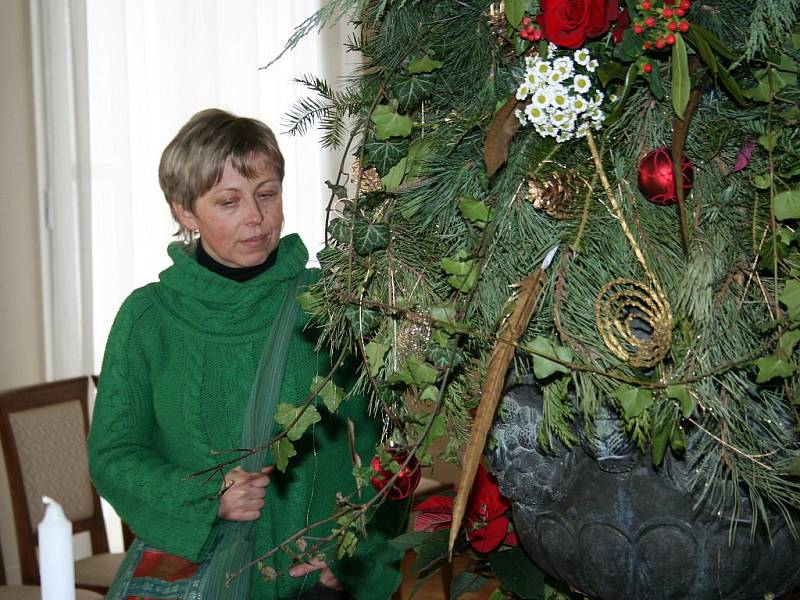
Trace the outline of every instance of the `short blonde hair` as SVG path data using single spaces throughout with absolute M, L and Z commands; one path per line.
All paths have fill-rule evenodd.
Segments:
M 220 181 L 226 162 L 229 158 L 234 169 L 243 176 L 249 178 L 255 176 L 252 165 L 255 157 L 262 156 L 276 168 L 279 178 L 283 181 L 285 162 L 272 129 L 259 120 L 237 116 L 220 109 L 211 108 L 194 114 L 166 147 L 162 154 L 159 166 L 159 183 L 171 210 L 173 203 L 192 211 L 196 200 Z M 192 235 L 180 226 L 179 232 L 190 240 Z

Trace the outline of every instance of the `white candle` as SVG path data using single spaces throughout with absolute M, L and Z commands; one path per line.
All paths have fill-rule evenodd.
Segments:
M 55 501 L 45 495 L 42 500 L 47 506 L 44 517 L 38 526 L 39 565 L 41 584 L 41 600 L 75 600 L 73 547 L 72 542 L 72 523 L 66 518 L 61 506 Z

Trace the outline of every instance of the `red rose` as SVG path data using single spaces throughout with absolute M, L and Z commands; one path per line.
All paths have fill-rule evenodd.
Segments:
M 545 39 L 559 46 L 571 48 L 580 48 L 586 39 L 598 37 L 609 30 L 611 22 L 617 19 L 618 11 L 617 0 L 540 0 L 541 15 L 537 16 L 537 21 L 542 29 Z

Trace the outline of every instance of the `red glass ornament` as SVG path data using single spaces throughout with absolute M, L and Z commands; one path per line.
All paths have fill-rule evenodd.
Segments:
M 407 498 L 414 492 L 418 485 L 421 477 L 420 465 L 414 456 L 406 463 L 406 467 L 402 467 L 408 456 L 407 451 L 396 449 L 388 449 L 392 459 L 401 469 L 391 487 L 386 493 L 386 497 L 393 500 L 399 500 Z M 395 474 L 389 468 L 382 468 L 380 457 L 376 456 L 371 459 L 371 467 L 375 475 L 369 479 L 376 492 L 384 489 Z
M 653 203 L 664 206 L 672 205 L 677 202 L 676 188 L 674 182 L 671 149 L 661 147 L 648 152 L 638 165 L 638 187 L 647 200 Z M 682 163 L 683 187 L 685 196 L 691 191 L 693 185 L 694 169 L 692 162 L 684 155 Z

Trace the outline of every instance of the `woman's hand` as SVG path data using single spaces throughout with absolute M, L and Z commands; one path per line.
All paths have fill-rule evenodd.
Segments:
M 223 484 L 224 488 L 220 498 L 220 504 L 218 512 L 218 516 L 223 519 L 233 521 L 250 521 L 258 519 L 265 502 L 266 487 L 270 482 L 268 474 L 272 472 L 273 466 L 262 468 L 260 472 L 254 473 L 243 471 L 240 467 L 236 467 L 224 475 Z
M 321 560 L 313 559 L 310 561 L 296 565 L 289 570 L 289 575 L 294 578 L 302 577 L 314 571 L 321 570 L 320 583 L 326 587 L 336 590 L 343 590 L 343 587 L 331 570 L 327 567 L 327 563 Z

